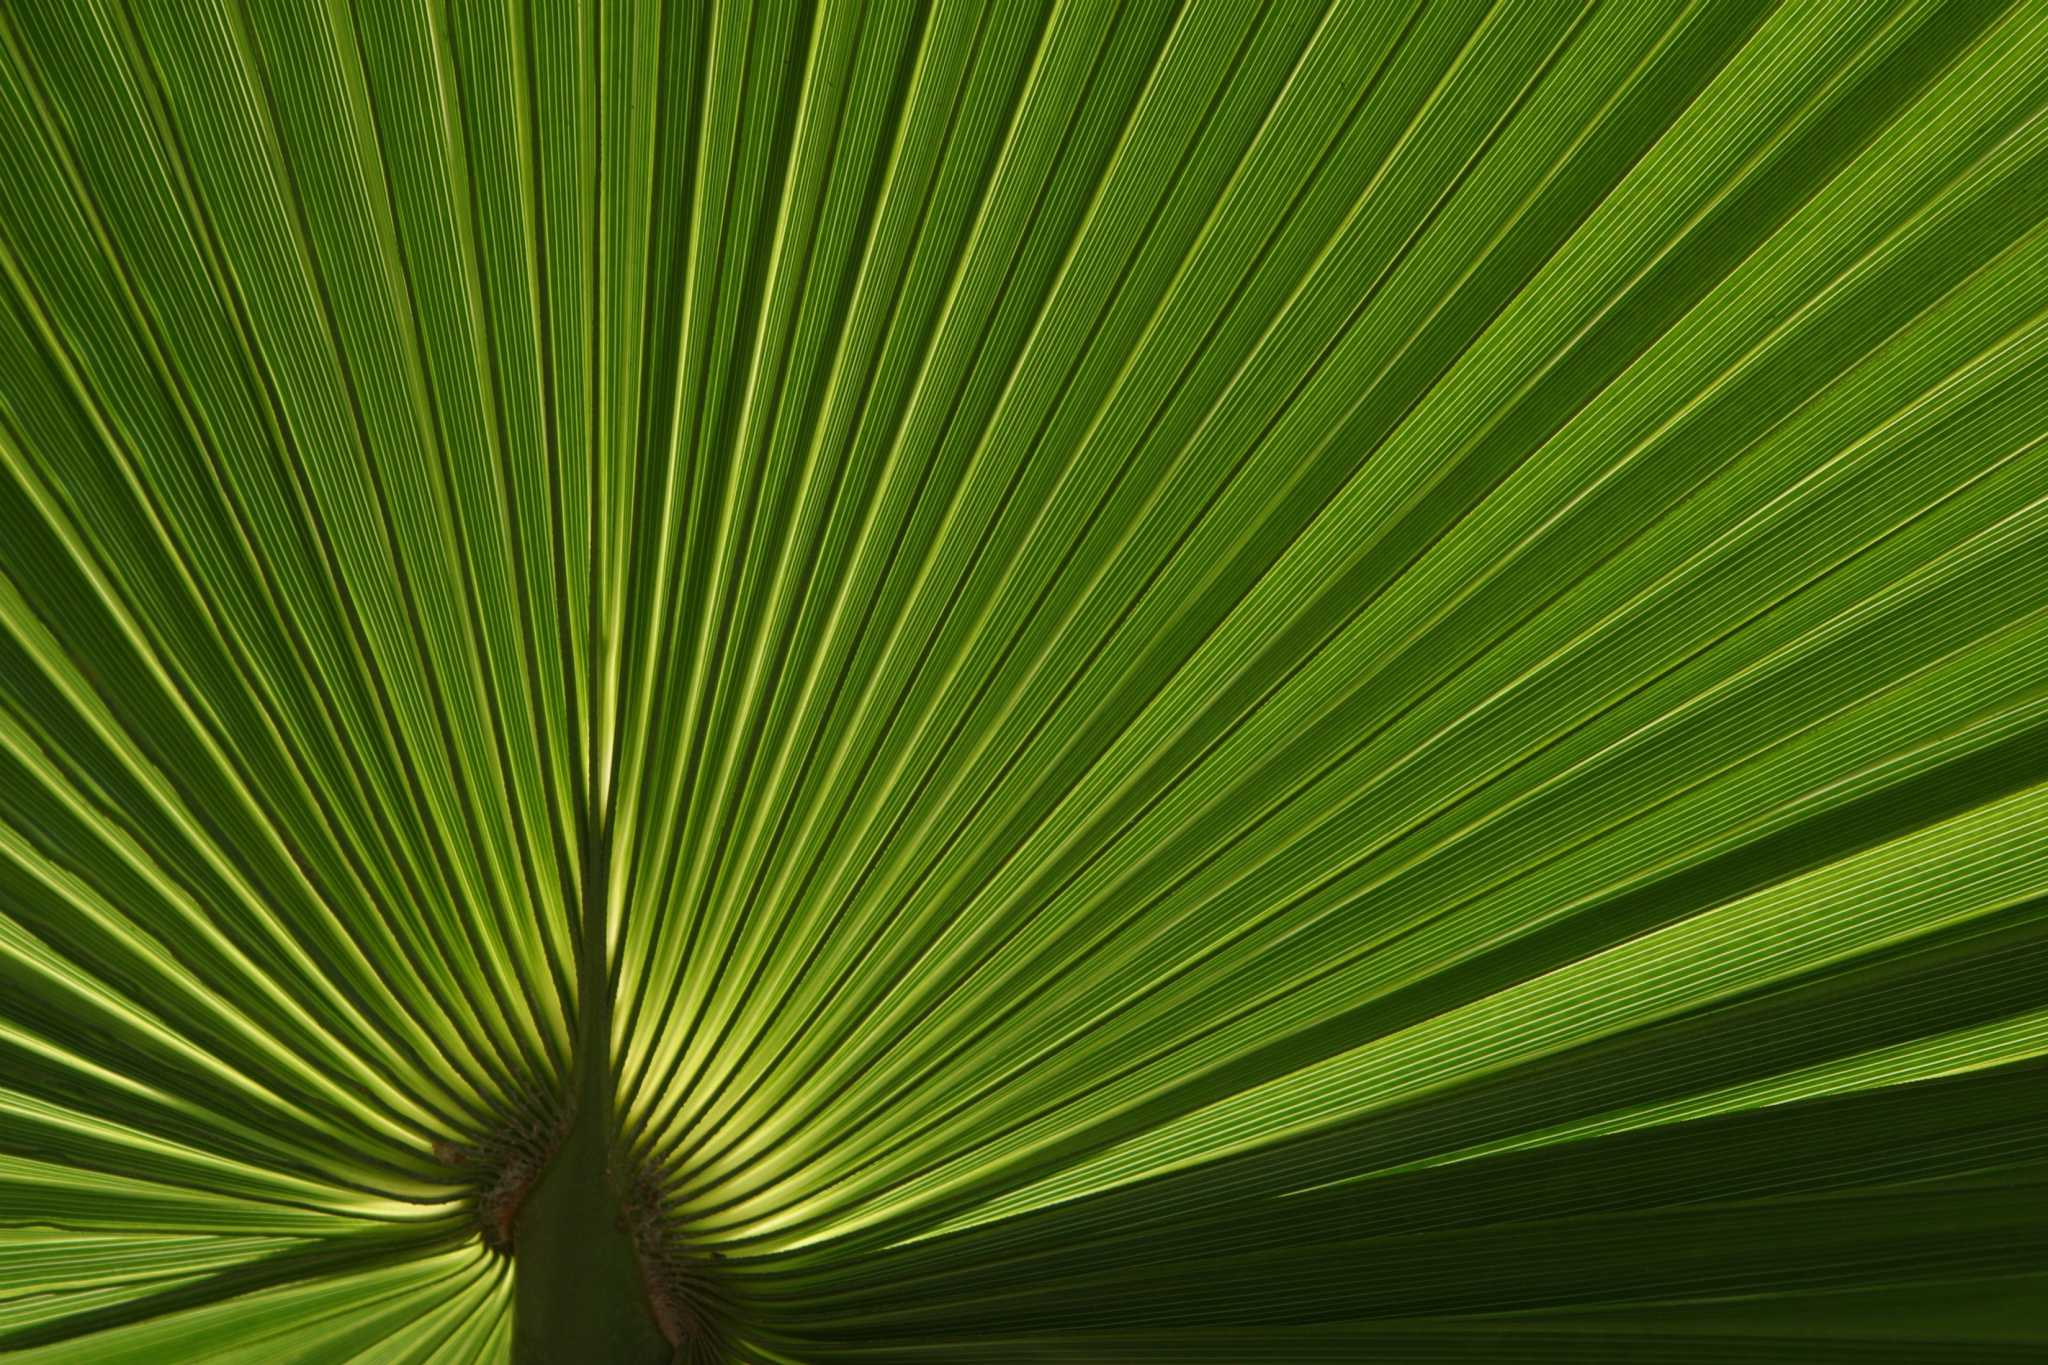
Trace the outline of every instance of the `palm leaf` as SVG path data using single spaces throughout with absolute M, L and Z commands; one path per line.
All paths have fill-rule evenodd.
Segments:
M 25 1361 L 916 1360 L 2026 1360 L 2048 1335 L 2048 8 L 1990 3 L 932 3 L 476 5 L 373 0 L 66 0 L 0 5 L 0 570 L 0 1344 Z

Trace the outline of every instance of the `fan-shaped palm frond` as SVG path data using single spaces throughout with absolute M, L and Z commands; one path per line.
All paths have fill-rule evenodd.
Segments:
M 2032 1361 L 2048 1339 L 2048 6 L 1987 0 L 1360 0 L 445 3 L 441 0 L 0 0 L 0 1260 L 0 1344 L 25 1361 Z

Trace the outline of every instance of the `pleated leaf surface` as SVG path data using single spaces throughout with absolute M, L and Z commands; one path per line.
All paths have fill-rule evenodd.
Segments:
M 520 1202 L 566 1130 L 592 992 L 605 1000 L 616 1182 L 675 1358 L 744 1361 L 2037 1361 L 2048 1347 L 2048 7 L 2037 0 L 1101 0 L 717 0 L 0 0 L 0 1173 L 0 1349 L 25 1362 L 472 1362 L 513 1358 Z

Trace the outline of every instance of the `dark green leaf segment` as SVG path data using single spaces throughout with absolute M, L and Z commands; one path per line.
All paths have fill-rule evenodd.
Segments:
M 2048 1360 L 2048 4 L 2048 0 L 0 0 L 0 1356 L 23 1365 L 1007 1365 L 1149 1361 L 1940 1365 Z

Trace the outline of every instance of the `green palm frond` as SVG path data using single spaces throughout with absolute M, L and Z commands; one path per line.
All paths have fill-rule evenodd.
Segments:
M 908 1361 L 2026 1361 L 2048 1348 L 2048 11 L 2034 0 L 1484 0 L 449 4 L 438 0 L 0 0 L 0 1117 L 0 1349 L 25 1362 Z

